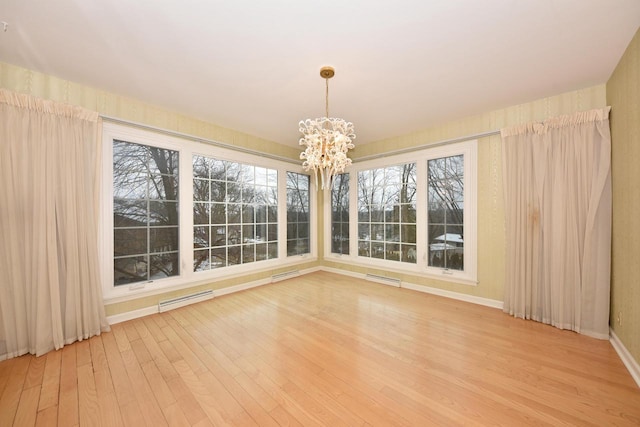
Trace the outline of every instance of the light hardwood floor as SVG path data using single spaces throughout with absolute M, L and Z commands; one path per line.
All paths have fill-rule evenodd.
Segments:
M 381 426 L 522 425 L 574 425 L 585 426 L 640 425 L 640 391 L 609 343 L 536 323 L 514 319 L 494 309 L 322 272 L 222 297 L 165 313 L 114 325 L 112 331 L 38 358 L 27 356 L 0 362 L 0 426 L 60 425 L 201 426 L 222 425 Z

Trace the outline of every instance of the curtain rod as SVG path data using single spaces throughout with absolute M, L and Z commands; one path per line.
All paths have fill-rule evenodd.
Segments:
M 238 152 L 264 157 L 288 163 L 299 164 L 299 160 L 275 155 L 229 144 L 215 141 L 179 132 L 152 126 L 138 122 L 134 122 L 106 115 L 99 115 L 102 119 L 112 122 L 136 127 L 141 129 L 153 131 L 167 135 L 177 137 L 188 139 L 192 141 L 208 144 Z M 487 137 L 500 134 L 500 130 L 493 130 L 486 132 L 468 135 L 460 137 L 432 142 L 413 147 L 406 148 L 383 153 L 365 156 L 353 159 L 354 162 L 358 162 L 377 159 L 387 156 L 403 154 L 430 148 L 476 139 Z
M 446 145 L 470 140 L 483 138 L 495 135 L 500 134 L 500 130 L 493 130 L 490 131 L 458 137 L 450 139 L 442 140 L 424 144 L 417 146 L 405 148 L 383 153 L 359 157 L 353 159 L 354 163 L 364 161 L 378 159 L 386 156 L 403 154 L 421 150 L 423 149 Z
M 100 115 L 103 120 L 109 121 L 114 123 L 123 124 L 146 130 L 152 131 L 174 137 L 177 137 L 190 140 L 195 142 L 204 143 L 218 147 L 246 154 L 269 158 L 273 160 L 296 164 L 300 164 L 299 160 L 257 151 L 247 148 L 237 146 L 212 140 L 191 135 L 180 132 L 161 128 L 137 122 L 130 121 L 110 116 Z

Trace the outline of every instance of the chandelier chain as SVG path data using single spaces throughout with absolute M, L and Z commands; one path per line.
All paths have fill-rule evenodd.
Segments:
M 326 115 L 325 117 L 329 118 L 329 99 L 328 101 L 329 93 L 329 78 L 325 78 L 326 87 L 325 102 Z

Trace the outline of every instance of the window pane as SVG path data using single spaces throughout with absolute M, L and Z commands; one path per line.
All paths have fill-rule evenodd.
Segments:
M 151 227 L 149 234 L 149 245 L 151 253 L 173 252 L 177 252 L 178 248 L 178 227 Z
M 194 248 L 206 248 L 210 246 L 209 237 L 209 232 L 210 226 L 204 226 L 200 227 L 196 226 L 194 228 Z
M 122 256 L 143 254 L 147 252 L 147 236 L 148 228 L 129 228 L 127 229 L 114 229 L 114 241 L 118 242 L 118 245 L 114 245 L 114 256 L 117 257 Z
M 227 215 L 226 211 L 227 209 L 227 205 L 223 203 L 214 203 L 210 205 L 211 215 L 210 224 L 227 224 Z
M 113 144 L 114 274 L 114 285 L 118 285 L 179 275 L 178 249 L 179 199 L 178 188 L 178 151 L 115 140 Z M 206 206 L 194 204 L 194 220 L 197 221 L 208 214 Z M 199 176 L 206 172 L 207 164 L 200 161 L 197 166 Z M 203 183 L 194 183 L 195 187 Z
M 256 261 L 265 260 L 267 259 L 267 245 L 266 243 L 256 244 Z
M 203 250 L 194 250 L 194 271 L 202 271 L 210 269 L 209 258 L 209 252 L 208 248 Z
M 211 253 L 210 264 L 211 268 L 218 268 L 227 266 L 227 250 L 225 246 L 221 248 L 215 248 L 211 249 Z
M 213 225 L 211 228 L 211 246 L 213 247 L 226 246 L 227 238 L 227 226 L 223 225 Z
M 464 270 L 464 235 L 463 231 L 464 217 L 464 155 L 447 157 L 428 161 L 428 198 L 427 202 L 428 210 L 428 265 L 434 267 L 457 270 Z
M 273 242 L 268 244 L 268 259 L 274 259 L 278 257 L 278 246 L 277 242 Z
M 223 181 L 211 181 L 210 188 L 211 188 L 211 192 L 210 201 L 221 203 L 225 202 L 226 197 L 227 193 L 226 188 L 226 183 Z
M 243 263 L 247 263 L 254 262 L 255 260 L 255 244 L 246 244 L 242 246 L 243 250 Z
M 237 245 L 239 246 L 229 246 L 228 248 L 227 265 L 231 266 L 232 265 L 238 265 L 242 263 L 242 257 L 241 246 Z
M 115 258 L 114 261 L 114 286 L 130 284 L 137 282 L 149 280 L 147 268 L 148 266 L 148 255 L 143 255 L 143 256 Z

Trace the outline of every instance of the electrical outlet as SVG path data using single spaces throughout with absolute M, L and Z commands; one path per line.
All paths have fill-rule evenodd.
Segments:
M 622 311 L 619 311 L 617 317 L 617 322 L 619 326 L 622 326 Z

